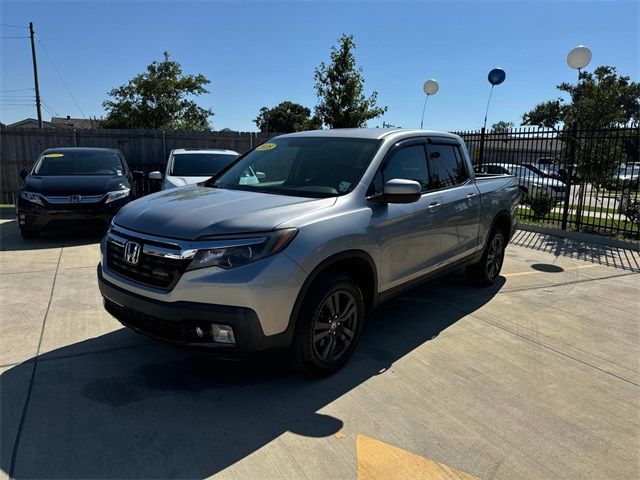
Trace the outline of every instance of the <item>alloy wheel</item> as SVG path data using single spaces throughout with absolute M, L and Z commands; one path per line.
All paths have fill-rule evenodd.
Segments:
M 324 301 L 322 305 L 316 312 L 313 324 L 312 341 L 313 349 L 318 358 L 324 362 L 331 363 L 339 359 L 348 351 L 354 340 L 358 319 L 358 311 L 356 299 L 351 292 L 342 289 L 331 293 Z

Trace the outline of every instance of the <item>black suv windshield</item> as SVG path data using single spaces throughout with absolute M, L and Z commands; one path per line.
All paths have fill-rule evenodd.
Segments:
M 60 152 L 46 152 L 38 161 L 32 174 L 41 176 L 80 175 L 91 175 L 122 176 L 126 173 L 118 153 L 107 151 L 78 151 L 74 152 L 64 151 Z
M 205 153 L 181 153 L 179 154 L 174 154 L 171 175 L 178 176 L 191 176 L 210 177 L 216 174 L 228 166 L 231 162 L 237 158 L 237 155 L 229 154 Z
M 356 186 L 372 159 L 380 143 L 379 140 L 326 137 L 297 137 L 276 139 L 257 147 L 216 179 L 210 181 L 209 185 L 217 187 L 305 197 L 328 197 L 346 194 Z

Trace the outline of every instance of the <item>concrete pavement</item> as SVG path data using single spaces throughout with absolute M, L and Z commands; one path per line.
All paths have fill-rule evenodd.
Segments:
M 370 319 L 358 349 L 345 369 L 328 379 L 312 382 L 288 371 L 283 359 L 277 356 L 257 362 L 226 362 L 160 344 L 123 328 L 102 309 L 94 270 L 99 258 L 95 235 L 72 240 L 55 237 L 26 242 L 19 238 L 13 220 L 0 224 L 1 365 L 0 444 L 0 475 L 21 478 L 262 478 L 366 478 L 376 478 L 371 446 L 389 445 L 455 471 L 483 479 L 531 478 L 636 479 L 640 470 L 640 285 L 638 253 L 603 247 L 591 248 L 521 231 L 509 249 L 501 281 L 486 290 L 469 287 L 458 273 L 418 286 L 381 307 Z M 415 461 L 417 479 L 427 463 Z M 388 458 L 411 458 L 395 453 Z

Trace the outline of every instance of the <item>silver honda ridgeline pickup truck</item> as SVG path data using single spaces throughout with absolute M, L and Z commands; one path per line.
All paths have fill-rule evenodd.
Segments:
M 97 272 L 106 310 L 126 326 L 154 338 L 182 345 L 206 348 L 227 355 L 279 348 L 290 348 L 297 365 L 310 376 L 328 375 L 343 366 L 355 349 L 367 313 L 400 290 L 443 271 L 463 267 L 474 282 L 488 286 L 498 278 L 507 245 L 514 229 L 519 192 L 517 180 L 510 176 L 475 176 L 463 140 L 454 134 L 416 130 L 348 129 L 313 131 L 283 135 L 257 146 L 210 180 L 200 184 L 156 193 L 127 204 L 115 217 L 101 246 L 101 262 Z

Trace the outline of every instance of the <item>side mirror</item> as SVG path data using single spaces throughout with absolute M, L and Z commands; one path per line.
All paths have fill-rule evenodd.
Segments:
M 154 172 L 150 172 L 148 175 L 149 180 L 162 180 L 162 173 L 158 171 L 152 171 Z
M 384 184 L 383 193 L 376 198 L 371 199 L 384 203 L 413 203 L 420 199 L 422 192 L 422 188 L 421 184 L 414 180 L 398 179 L 391 179 Z
M 260 180 L 264 179 L 266 178 L 266 174 L 264 172 L 256 171 L 255 174 L 256 178 Z
M 27 169 L 26 168 L 22 168 L 19 174 L 22 180 L 25 181 L 28 174 L 29 173 Z

